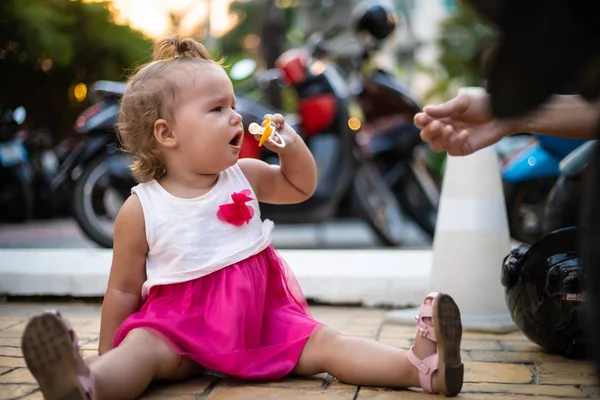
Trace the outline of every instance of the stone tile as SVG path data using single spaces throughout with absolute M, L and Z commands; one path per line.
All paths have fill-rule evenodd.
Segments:
M 359 329 L 355 327 L 351 327 L 349 328 L 343 329 L 339 332 L 345 335 L 352 336 L 361 337 L 365 338 L 376 339 L 378 328 L 371 329 L 367 328 L 363 329 Z
M 80 352 L 80 353 L 84 359 L 88 357 L 93 356 L 98 354 L 97 350 L 88 350 L 82 349 Z
M 470 354 L 465 351 L 462 351 L 462 349 L 460 353 L 461 355 L 461 359 L 463 363 L 467 361 L 474 361 L 471 358 Z
M 93 350 L 97 351 L 99 345 L 99 341 L 97 337 L 96 340 L 91 340 L 83 343 L 83 344 L 81 347 L 82 350 Z
M 470 356 L 473 361 L 496 362 L 519 363 L 528 363 L 548 361 L 559 362 L 565 362 L 565 358 L 561 356 L 549 354 L 541 352 L 513 352 L 499 351 L 477 350 L 473 350 L 469 352 Z
M 464 340 L 471 340 L 494 341 L 500 341 L 504 339 L 506 334 L 495 334 L 491 333 L 479 332 L 463 331 L 462 338 Z
M 7 357 L 0 356 L 0 367 L 25 367 L 25 363 L 23 358 Z
M 276 387 L 252 387 L 242 386 L 238 387 L 224 386 L 216 386 L 205 399 L 210 400 L 278 400 L 282 399 L 291 400 L 307 400 L 316 399 L 339 400 L 353 400 L 355 395 L 355 391 L 342 389 L 333 389 L 319 390 L 282 388 Z
M 22 352 L 22 351 L 20 347 L 16 347 L 0 346 L 0 356 L 23 357 Z
M 409 339 L 393 338 L 383 338 L 379 337 L 378 341 L 384 344 L 390 345 L 396 347 L 404 349 L 409 349 L 412 343 Z
M 36 385 L 11 384 L 0 384 L 0 399 L 10 399 L 19 398 L 23 396 L 27 395 L 31 393 L 38 388 Z
M 542 362 L 535 365 L 539 384 L 543 384 L 562 385 L 567 384 L 596 385 L 597 381 L 595 373 L 595 369 L 591 363 L 575 362 L 570 363 L 556 362 Z
M 27 396 L 20 399 L 18 400 L 44 400 L 42 393 L 39 390 Z
M 443 399 L 444 395 L 439 395 L 435 396 L 423 393 L 422 391 L 402 390 L 389 390 L 365 388 L 361 388 L 357 400 L 422 400 L 431 398 L 432 399 Z M 456 399 L 479 400 L 495 399 L 502 400 L 522 400 L 524 396 L 520 395 L 483 393 L 461 393 Z M 573 399 L 575 398 L 541 396 L 535 396 L 534 400 L 556 400 L 559 398 L 562 400 L 567 399 Z M 580 399 L 577 396 L 575 399 Z
M 502 335 L 498 335 L 498 340 L 505 341 L 523 341 L 530 342 L 530 341 L 523 333 L 519 331 L 514 332 Z
M 37 384 L 36 380 L 31 374 L 27 368 L 18 368 L 4 375 L 0 376 L 0 383 L 16 383 L 23 384 L 21 383 L 32 384 Z
M 509 341 L 500 341 L 500 345 L 502 349 L 507 351 L 524 352 L 542 352 L 541 348 L 531 342 Z
M 530 369 L 526 365 L 503 363 L 497 363 L 477 362 L 474 361 L 470 362 L 465 362 L 465 371 L 464 382 L 471 382 L 504 383 L 512 383 L 519 384 L 530 383 L 533 379 L 533 375 Z
M 0 331 L 0 343 L 1 343 L 6 339 L 12 339 L 16 338 L 20 339 L 22 336 L 23 331 L 21 329 L 21 331 L 6 329 L 8 330 L 4 330 Z
M 4 329 L 2 329 L 2 332 L 14 332 L 22 334 L 28 321 L 24 320 L 26 321 L 21 320 L 21 321 L 8 327 Z
M 357 397 L 358 400 L 418 400 L 422 400 L 430 396 L 428 396 L 421 391 L 406 390 L 402 389 L 396 390 L 379 388 L 375 388 L 361 387 Z M 430 398 L 438 398 L 433 396 Z
M 10 338 L 1 338 L 0 336 L 0 345 L 2 346 L 19 347 L 20 349 L 21 345 L 21 339 L 20 337 Z
M 592 398 L 600 398 L 600 387 L 597 385 L 593 385 L 595 386 L 583 386 L 582 389 L 585 392 Z
M 507 384 L 485 383 L 464 383 L 461 395 L 468 393 L 491 393 L 500 394 L 523 395 L 542 395 L 555 396 L 560 398 L 569 397 L 587 397 L 588 393 L 577 387 L 568 385 L 546 385 L 524 384 Z
M 582 398 L 576 397 L 565 397 L 543 396 L 530 396 L 516 395 L 506 394 L 470 393 L 465 394 L 460 394 L 460 399 L 471 400 L 520 400 L 527 399 L 530 397 L 535 400 L 579 400 Z
M 19 317 L 0 317 L 0 330 L 3 330 L 19 324 L 23 322 L 23 319 Z
M 495 350 L 499 351 L 502 350 L 498 342 L 494 341 L 472 340 L 461 340 L 461 349 L 466 351 L 473 350 Z
M 387 338 L 406 339 L 414 339 L 416 334 L 416 326 L 411 326 L 395 325 L 387 324 L 382 327 L 379 337 L 381 339 Z

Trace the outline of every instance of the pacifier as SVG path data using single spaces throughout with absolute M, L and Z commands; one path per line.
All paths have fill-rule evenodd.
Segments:
M 271 122 L 271 118 L 267 117 L 261 126 L 254 122 L 250 124 L 248 129 L 251 134 L 256 135 L 261 135 L 259 142 L 259 147 L 263 146 L 263 144 L 267 141 L 280 148 L 284 148 L 286 144 L 284 139 L 276 130 L 275 124 Z

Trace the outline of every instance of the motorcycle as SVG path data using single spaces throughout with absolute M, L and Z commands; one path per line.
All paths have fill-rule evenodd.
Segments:
M 373 60 L 381 45 L 380 41 L 362 41 L 354 31 L 347 35 L 342 27 L 331 42 L 324 41 L 319 52 L 321 58 L 334 60 L 344 71 L 345 79 L 363 114 L 362 128 L 357 133 L 357 141 L 364 168 L 359 173 L 359 183 L 361 178 L 361 172 L 372 176 L 371 183 L 377 174 L 383 178 L 381 184 L 387 186 L 403 212 L 411 218 L 429 237 L 433 238 L 440 195 L 441 179 L 436 179 L 430 149 L 420 138 L 420 131 L 413 123 L 414 115 L 423 109 L 407 86 L 402 83 L 394 73 L 376 65 L 371 67 L 371 72 L 364 66 L 367 62 Z M 367 211 L 380 209 L 377 198 L 370 196 L 369 182 L 365 182 L 356 194 L 361 204 L 374 203 L 364 209 Z M 393 223 L 397 232 L 401 231 L 402 221 L 395 219 Z
M 543 233 L 542 225 L 545 203 L 548 195 L 561 173 L 559 165 L 562 159 L 586 142 L 582 140 L 567 139 L 537 134 L 532 134 L 534 140 L 530 144 L 506 159 L 501 169 L 510 231 L 513 238 L 527 244 L 533 244 Z
M 0 220 L 12 222 L 22 222 L 32 217 L 33 205 L 33 174 L 27 151 L 25 146 L 20 127 L 26 119 L 26 111 L 24 107 L 19 107 L 14 110 L 8 109 L 0 110 Z
M 84 111 L 76 120 L 74 127 L 74 137 L 67 144 L 70 150 L 60 164 L 59 171 L 52 180 L 50 185 L 52 190 L 58 192 L 71 192 L 71 211 L 82 231 L 91 239 L 103 247 L 112 248 L 113 223 L 117 214 L 135 182 L 128 168 L 131 158 L 120 150 L 115 128 L 117 122 L 120 100 L 127 85 L 121 82 L 99 81 L 90 87 L 90 99 L 93 105 Z
M 586 172 L 598 145 L 597 141 L 593 140 L 585 143 L 573 151 L 562 160 L 560 164 L 560 169 L 561 173 L 549 194 L 544 209 L 544 216 L 542 228 L 544 234 L 566 227 L 578 226 L 581 211 L 580 202 L 583 194 L 582 189 L 584 175 Z

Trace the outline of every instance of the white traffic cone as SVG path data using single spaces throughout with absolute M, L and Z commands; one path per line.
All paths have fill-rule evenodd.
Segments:
M 493 148 L 486 148 L 468 156 L 460 157 L 448 156 L 444 177 L 433 245 L 433 262 L 430 279 L 429 291 L 443 292 L 452 296 L 461 310 L 463 329 L 468 330 L 484 331 L 500 333 L 517 330 L 508 311 L 504 296 L 504 290 L 500 280 L 503 259 L 511 250 L 508 223 L 499 165 L 497 156 Z M 388 312 L 386 319 L 389 323 L 413 324 L 421 306 L 413 309 Z

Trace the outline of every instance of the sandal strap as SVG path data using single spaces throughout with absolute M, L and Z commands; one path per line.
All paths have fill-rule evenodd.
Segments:
M 432 322 L 427 322 L 423 318 L 428 318 L 432 321 L 433 315 L 433 300 L 438 296 L 439 292 L 431 292 L 425 299 L 419 313 L 415 318 L 417 321 L 418 334 L 421 336 L 433 341 L 436 342 L 435 331 Z M 426 304 L 427 299 L 431 300 L 431 304 Z
M 412 365 L 416 367 L 418 371 L 419 381 L 424 391 L 429 393 L 433 393 L 433 389 L 432 382 L 433 373 L 438 370 L 439 360 L 438 352 L 429 356 L 422 360 L 418 358 L 414 352 L 414 344 L 407 353 L 407 358 Z

